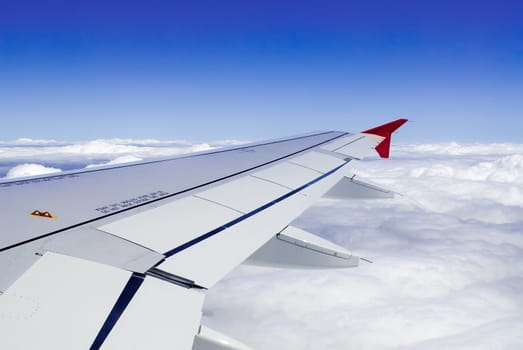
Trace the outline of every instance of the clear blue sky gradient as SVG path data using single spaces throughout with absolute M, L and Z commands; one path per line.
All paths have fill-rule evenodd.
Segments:
M 6 140 L 24 137 L 67 140 L 116 137 L 207 140 L 232 138 L 256 140 L 316 130 L 335 129 L 359 131 L 397 117 L 407 117 L 415 122 L 401 130 L 403 142 L 442 141 L 486 142 L 495 141 L 523 142 L 523 2 L 517 1 L 267 1 L 30 1 L 3 1 L 0 11 L 0 139 Z

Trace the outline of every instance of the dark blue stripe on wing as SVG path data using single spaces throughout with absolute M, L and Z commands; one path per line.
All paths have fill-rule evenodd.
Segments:
M 163 254 L 166 258 L 170 257 L 177 253 L 190 247 L 223 231 L 228 228 L 237 224 L 284 200 L 290 197 L 328 176 L 332 174 L 348 163 L 343 163 L 337 167 L 300 187 L 295 189 L 276 199 L 252 211 L 221 226 L 179 246 Z
M 100 348 L 127 307 L 143 282 L 145 277 L 143 274 L 133 273 L 116 302 L 104 323 L 90 348 L 91 350 L 95 350 Z

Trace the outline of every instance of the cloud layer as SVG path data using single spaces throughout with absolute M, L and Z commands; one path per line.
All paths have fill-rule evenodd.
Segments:
M 39 175 L 55 171 L 66 170 L 136 161 L 146 158 L 173 156 L 185 153 L 209 150 L 213 148 L 234 145 L 244 143 L 244 141 L 232 140 L 225 140 L 206 143 L 192 143 L 185 141 L 168 141 L 150 140 L 114 139 L 79 141 L 36 140 L 24 138 L 13 141 L 0 141 L 0 178 L 5 177 L 10 178 L 24 176 Z
M 236 336 L 257 349 L 523 349 L 523 212 L 523 145 L 461 145 L 453 143 L 432 145 L 403 145 L 393 150 L 393 159 L 364 161 L 354 164 L 354 173 L 401 193 L 395 199 L 374 201 L 342 201 L 323 200 L 297 220 L 298 225 L 333 241 L 374 262 L 370 264 L 364 262 L 357 269 L 322 271 L 299 271 L 259 268 L 245 266 L 239 268 L 208 293 L 205 321 L 213 327 Z
M 353 164 L 353 171 L 359 176 L 397 191 L 399 195 L 390 200 L 364 201 L 348 201 L 322 200 L 298 219 L 295 224 L 341 245 L 374 262 L 349 270 L 289 270 L 241 266 L 209 291 L 204 310 L 204 323 L 236 338 L 258 349 L 523 349 L 523 207 L 523 144 L 448 144 L 403 145 L 395 147 L 391 160 L 372 159 Z M 148 140 L 99 140 L 83 142 L 67 142 L 35 140 L 0 143 L 0 176 L 26 176 L 48 171 L 122 162 L 206 149 L 233 142 L 202 144 Z

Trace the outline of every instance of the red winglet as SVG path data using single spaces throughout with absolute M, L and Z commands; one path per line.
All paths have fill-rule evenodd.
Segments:
M 361 132 L 363 133 L 377 135 L 385 138 L 382 142 L 381 141 L 375 149 L 382 158 L 389 158 L 390 150 L 391 137 L 392 133 L 409 120 L 406 119 L 399 119 L 380 126 Z

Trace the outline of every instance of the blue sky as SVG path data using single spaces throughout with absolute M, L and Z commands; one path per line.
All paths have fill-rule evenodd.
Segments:
M 482 142 L 499 141 L 523 142 L 523 4 L 515 1 L 422 2 L 418 1 L 186 1 L 21 1 L 3 2 L 0 17 L 0 139 L 7 140 L 23 137 L 67 140 L 118 137 L 205 140 L 233 138 L 255 140 L 324 129 L 362 130 L 397 117 L 407 117 L 415 122 L 401 130 L 401 142 L 446 141 Z

